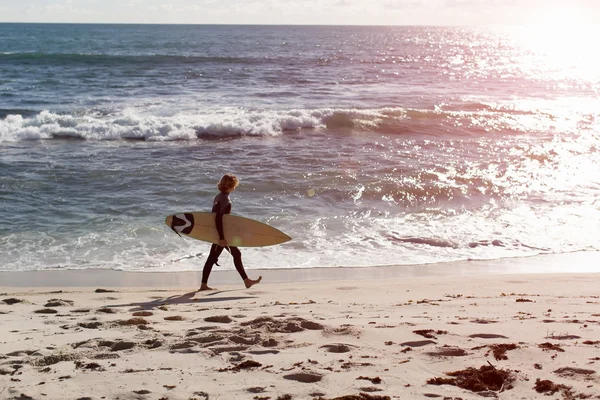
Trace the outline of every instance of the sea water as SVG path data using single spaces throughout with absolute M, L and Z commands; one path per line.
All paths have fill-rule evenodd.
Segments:
M 473 259 L 492 259 L 600 249 L 600 59 L 584 43 L 599 32 L 544 30 L 540 27 L 482 28 L 394 27 L 0 24 L 0 270 L 78 269 L 105 268 L 138 271 L 175 271 L 201 269 L 210 244 L 177 236 L 163 223 L 166 215 L 186 211 L 210 211 L 219 178 L 228 171 L 237 175 L 242 183 L 231 196 L 234 214 L 264 221 L 294 237 L 291 242 L 271 247 L 242 249 L 246 268 L 296 268 L 414 264 Z M 232 262 L 223 255 L 220 268 L 233 269 Z

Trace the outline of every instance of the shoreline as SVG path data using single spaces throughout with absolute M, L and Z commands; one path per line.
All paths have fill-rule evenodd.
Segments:
M 250 277 L 264 276 L 261 284 L 276 283 L 332 281 L 376 279 L 374 280 L 419 277 L 483 276 L 526 274 L 600 273 L 600 252 L 576 252 L 570 253 L 490 260 L 458 261 L 427 264 L 360 267 L 325 267 L 282 269 L 246 269 Z M 94 286 L 113 287 L 195 287 L 200 285 L 201 269 L 197 271 L 162 272 L 121 271 L 106 269 L 88 269 L 80 270 L 0 271 L 0 288 L 17 287 L 90 287 Z M 241 282 L 236 270 L 212 270 L 210 285 L 232 285 Z

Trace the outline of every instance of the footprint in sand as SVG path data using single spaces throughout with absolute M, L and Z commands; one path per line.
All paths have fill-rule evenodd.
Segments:
M 23 302 L 24 301 L 19 299 L 13 298 L 9 298 L 2 300 L 2 301 L 8 305 L 11 305 Z
M 179 350 L 192 348 L 196 346 L 196 343 L 191 341 L 185 341 L 170 346 L 170 350 Z
M 328 352 L 335 353 L 344 353 L 349 352 L 353 349 L 357 348 L 357 346 L 347 344 L 339 343 L 333 343 L 335 344 L 330 344 L 322 346 L 321 347 L 321 348 L 325 348 Z
M 103 323 L 99 322 L 90 322 L 88 323 L 82 322 L 77 324 L 80 327 L 87 329 L 97 329 L 101 327 Z
M 121 326 L 133 326 L 146 325 L 150 324 L 150 322 L 140 317 L 137 317 L 126 320 L 119 320 L 115 321 L 115 323 Z
M 35 354 L 39 352 L 36 350 L 19 350 L 21 351 L 16 351 L 9 353 L 6 354 L 6 356 L 11 357 L 19 357 L 30 356 Z
M 34 311 L 34 313 L 39 314 L 57 314 L 58 312 L 57 310 L 50 308 L 44 308 L 46 309 L 41 309 Z
M 70 300 L 56 299 L 50 299 L 45 305 L 45 307 L 58 307 L 73 306 L 74 302 Z
M 412 341 L 401 343 L 400 345 L 404 347 L 420 347 L 425 346 L 431 344 L 436 344 L 438 343 L 432 340 L 423 340 L 421 341 Z
M 132 316 L 137 317 L 145 317 L 152 316 L 153 314 L 152 312 L 148 311 L 138 311 L 133 313 Z
M 258 335 L 253 338 L 245 338 L 237 335 L 229 336 L 229 340 L 234 343 L 238 344 L 247 345 L 252 345 L 257 344 L 261 340 L 259 335 L 258 337 Z
M 217 323 L 230 323 L 234 321 L 228 316 L 213 316 L 204 318 L 205 323 L 206 322 Z
M 261 393 L 265 392 L 266 388 L 267 387 L 250 387 L 252 388 L 247 388 L 246 391 L 248 392 L 258 394 L 256 393 Z
M 110 351 L 114 352 L 126 350 L 134 348 L 137 344 L 135 342 L 123 341 L 111 342 L 113 341 L 101 341 L 99 342 L 98 343 L 98 347 L 109 347 Z
M 443 348 L 439 348 L 434 351 L 425 353 L 426 354 L 430 356 L 437 357 L 457 357 L 466 356 L 470 354 L 471 353 L 469 353 L 463 349 L 455 347 L 441 347 Z
M 195 342 L 199 344 L 207 344 L 217 342 L 225 339 L 225 337 L 219 335 L 211 334 L 207 336 L 190 338 L 189 340 Z
M 482 334 L 475 334 L 469 335 L 470 338 L 474 338 L 491 339 L 501 338 L 508 339 L 506 336 L 498 334 L 488 334 L 484 333 Z
M 254 350 L 252 351 L 247 351 L 248 354 L 257 355 L 274 354 L 278 354 L 281 352 L 277 350 Z
M 324 375 L 313 372 L 300 372 L 302 373 L 289 374 L 282 377 L 287 380 L 291 380 L 300 382 L 305 383 L 315 383 L 321 381 Z
M 248 349 L 248 346 L 230 346 L 226 347 L 218 347 L 208 348 L 214 353 L 212 354 L 218 355 L 222 353 L 229 352 L 240 352 L 244 351 Z
M 146 340 L 143 344 L 149 349 L 153 349 L 157 348 L 162 347 L 163 343 L 160 341 L 156 339 L 148 339 L 150 340 Z
M 569 367 L 564 367 L 558 369 L 552 372 L 558 375 L 565 378 L 572 378 L 583 377 L 587 380 L 593 380 L 592 375 L 596 374 L 596 371 L 592 370 L 579 368 Z
M 183 317 L 179 316 L 167 316 L 169 317 L 164 317 L 164 320 L 169 321 L 183 321 L 184 319 Z

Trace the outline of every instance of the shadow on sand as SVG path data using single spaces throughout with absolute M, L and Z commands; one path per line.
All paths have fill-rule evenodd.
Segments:
M 229 292 L 235 290 L 229 290 L 227 291 L 215 291 L 207 292 L 202 298 L 194 298 L 194 296 L 201 292 L 195 291 L 176 296 L 172 296 L 162 299 L 158 299 L 146 302 L 111 305 L 107 305 L 106 308 L 131 307 L 136 307 L 130 311 L 150 310 L 160 306 L 182 304 L 197 304 L 233 301 L 256 298 L 256 296 L 240 296 L 218 297 L 213 296 L 223 293 Z

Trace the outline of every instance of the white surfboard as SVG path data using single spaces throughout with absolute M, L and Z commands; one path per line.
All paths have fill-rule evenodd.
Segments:
M 279 244 L 290 240 L 292 238 L 279 230 L 264 223 L 252 219 L 226 214 L 223 217 L 223 229 L 225 238 L 229 246 L 242 247 L 258 247 Z M 192 238 L 216 244 L 218 244 L 219 238 L 218 232 L 215 225 L 215 212 L 188 212 L 167 216 L 165 223 L 178 234 L 182 234 Z

